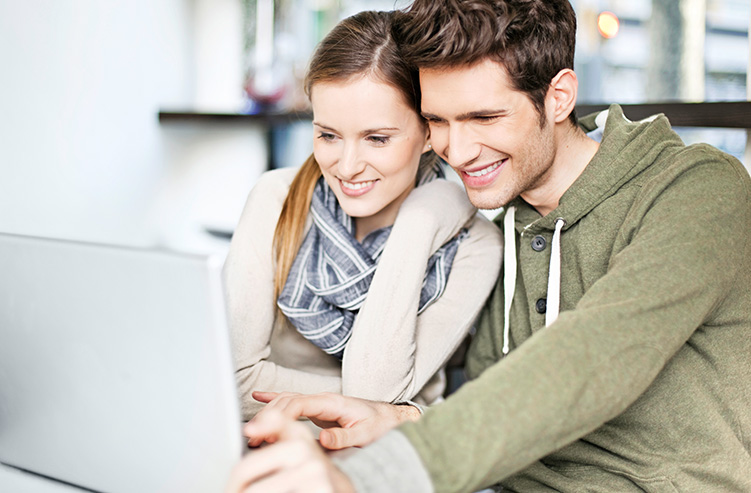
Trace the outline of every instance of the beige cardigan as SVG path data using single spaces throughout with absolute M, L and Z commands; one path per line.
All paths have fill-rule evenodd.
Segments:
M 439 179 L 415 189 L 403 203 L 375 273 L 367 299 L 355 320 L 352 334 L 341 362 L 327 354 L 301 336 L 286 319 L 278 314 L 273 297 L 273 274 L 272 239 L 282 205 L 297 169 L 287 168 L 264 173 L 251 192 L 232 241 L 224 269 L 232 347 L 243 417 L 249 420 L 262 406 L 249 395 L 253 390 L 286 391 L 305 393 L 332 392 L 376 400 L 395 402 L 413 399 L 423 403 L 431 403 L 440 398 L 445 386 L 442 368 L 467 334 L 496 281 L 502 256 L 502 239 L 498 228 L 476 212 L 460 185 Z M 469 237 L 461 241 L 444 294 L 417 317 L 417 310 L 422 282 L 428 259 L 437 249 L 455 235 L 463 227 L 469 227 Z

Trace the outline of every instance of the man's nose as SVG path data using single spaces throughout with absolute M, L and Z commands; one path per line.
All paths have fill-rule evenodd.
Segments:
M 447 144 L 444 153 L 444 157 L 452 167 L 457 168 L 470 164 L 479 156 L 481 148 L 470 128 L 462 123 L 458 123 L 449 126 L 447 133 Z

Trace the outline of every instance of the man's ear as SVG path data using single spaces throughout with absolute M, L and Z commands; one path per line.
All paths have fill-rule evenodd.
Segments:
M 578 79 L 574 71 L 570 69 L 562 69 L 551 81 L 548 97 L 552 97 L 554 105 L 551 109 L 554 123 L 559 123 L 566 120 L 575 107 L 576 103 L 578 88 Z

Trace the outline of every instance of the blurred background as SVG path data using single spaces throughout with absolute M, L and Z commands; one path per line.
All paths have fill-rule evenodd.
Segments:
M 246 197 L 259 175 L 271 167 L 300 165 L 313 147 L 307 102 L 299 86 L 315 43 L 340 19 L 363 9 L 386 10 L 408 6 L 405 0 L 0 0 L 0 231 L 202 253 L 224 253 Z M 573 0 L 579 21 L 576 70 L 580 78 L 580 104 L 748 101 L 750 0 Z M 748 128 L 704 128 L 693 126 L 677 129 L 687 142 L 707 141 L 738 157 L 749 168 Z

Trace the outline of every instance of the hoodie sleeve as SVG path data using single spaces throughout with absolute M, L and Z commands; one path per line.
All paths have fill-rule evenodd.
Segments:
M 572 310 L 563 311 L 553 325 L 534 334 L 502 360 L 488 367 L 477 379 L 466 384 L 444 402 L 428 411 L 419 422 L 404 425 L 401 430 L 418 452 L 437 491 L 471 491 L 498 482 L 589 433 L 620 414 L 642 396 L 698 327 L 707 323 L 732 323 L 745 315 L 727 310 L 724 320 L 712 321 L 712 316 L 734 289 L 748 289 L 751 219 L 751 195 L 748 176 L 739 164 L 730 166 L 727 158 L 708 152 L 691 159 L 700 161 L 680 169 L 657 187 L 647 186 L 640 192 L 643 199 L 627 220 L 631 223 L 619 239 L 625 246 L 612 257 L 605 275 L 595 281 Z M 496 309 L 496 319 L 482 323 L 479 330 L 494 334 L 501 330 Z M 489 344 L 496 344 L 494 335 L 487 338 Z

